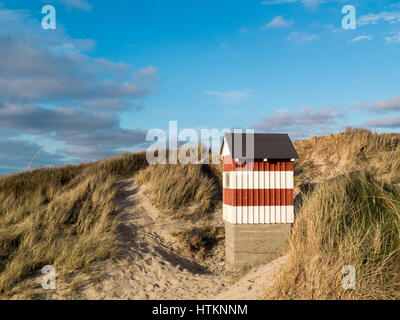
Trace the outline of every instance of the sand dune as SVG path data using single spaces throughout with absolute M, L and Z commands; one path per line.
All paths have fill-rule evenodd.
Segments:
M 281 257 L 272 263 L 253 270 L 237 283 L 232 285 L 233 272 L 225 271 L 224 258 L 224 246 L 223 242 L 213 248 L 211 254 L 202 261 L 191 256 L 187 251 L 183 250 L 182 245 L 171 233 L 191 227 L 214 224 L 223 225 L 220 212 L 216 211 L 210 221 L 201 221 L 194 223 L 189 221 L 179 222 L 162 213 L 147 200 L 144 188 L 136 184 L 133 178 L 119 182 L 121 193 L 119 200 L 121 211 L 119 216 L 118 235 L 119 252 L 115 258 L 97 264 L 90 273 L 81 272 L 74 280 L 73 284 L 57 283 L 57 290 L 44 291 L 40 286 L 42 275 L 39 273 L 25 282 L 24 287 L 29 288 L 35 286 L 36 298 L 55 299 L 177 299 L 260 299 L 268 284 L 272 281 L 271 274 L 285 261 L 286 257 Z M 12 298 L 21 298 L 19 294 Z

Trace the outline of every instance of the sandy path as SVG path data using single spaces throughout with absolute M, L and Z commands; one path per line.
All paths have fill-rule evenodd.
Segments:
M 143 188 L 138 187 L 132 179 L 119 182 L 122 193 L 119 204 L 122 210 L 120 217 L 120 223 L 118 227 L 118 240 L 121 250 L 120 258 L 105 266 L 103 272 L 109 276 L 96 286 L 90 286 L 82 289 L 82 294 L 89 299 L 196 299 L 205 298 L 215 295 L 230 284 L 231 275 L 224 270 L 222 247 L 215 253 L 219 258 L 200 264 L 193 259 L 180 253 L 176 240 L 170 233 L 193 226 L 193 222 L 176 222 L 151 205 L 143 193 Z M 218 220 L 213 219 L 214 223 L 218 224 Z
M 120 210 L 117 237 L 120 250 L 116 258 L 96 264 L 90 273 L 80 272 L 71 284 L 57 282 L 57 290 L 48 290 L 44 292 L 40 285 L 42 276 L 40 272 L 24 283 L 25 289 L 35 288 L 30 298 L 39 299 L 175 299 L 228 299 L 232 300 L 243 299 L 257 299 L 262 297 L 268 286 L 272 283 L 274 275 L 288 257 L 282 257 L 268 264 L 253 269 L 238 282 L 232 285 L 233 273 L 225 271 L 224 258 L 225 254 L 223 242 L 214 247 L 210 257 L 201 262 L 183 249 L 172 233 L 194 226 L 211 225 L 223 225 L 220 211 L 214 212 L 213 218 L 208 221 L 190 222 L 179 222 L 162 213 L 150 203 L 144 194 L 144 188 L 137 185 L 133 179 L 127 179 L 119 182 L 121 193 L 119 200 Z M 26 293 L 12 297 L 26 299 Z

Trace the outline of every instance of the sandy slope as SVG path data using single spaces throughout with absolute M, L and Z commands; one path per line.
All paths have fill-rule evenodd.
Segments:
M 253 270 L 237 283 L 232 286 L 232 279 L 233 273 L 225 271 L 224 258 L 224 246 L 223 242 L 215 246 L 210 256 L 202 261 L 194 258 L 171 234 L 195 225 L 191 222 L 177 222 L 151 205 L 144 194 L 144 189 L 135 184 L 134 179 L 128 179 L 120 182 L 121 194 L 119 201 L 121 210 L 118 231 L 118 240 L 120 251 L 116 258 L 97 264 L 94 271 L 88 273 L 80 272 L 72 284 L 64 284 L 57 281 L 57 290 L 43 290 L 40 285 L 43 276 L 39 273 L 24 283 L 23 288 L 35 288 L 34 292 L 30 292 L 31 298 L 60 299 L 213 299 L 256 299 L 261 297 L 266 288 L 273 280 L 272 275 L 287 258 L 282 257 L 271 263 Z M 196 225 L 223 225 L 220 212 L 216 211 L 211 221 L 199 221 Z M 13 298 L 26 298 L 26 292 Z
M 270 263 L 263 265 L 259 265 L 256 269 L 252 270 L 236 283 L 214 297 L 212 299 L 225 300 L 253 300 L 262 299 L 265 295 L 268 288 L 270 288 L 277 274 L 288 259 L 288 255 L 278 258 Z

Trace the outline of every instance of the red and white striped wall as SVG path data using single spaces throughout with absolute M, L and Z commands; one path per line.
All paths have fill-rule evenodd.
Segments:
M 228 156 L 222 156 L 223 164 L 223 216 L 224 220 L 234 224 L 259 224 L 290 223 L 294 223 L 293 166 L 291 159 L 285 160 L 266 160 L 254 161 L 246 164 L 242 164 Z

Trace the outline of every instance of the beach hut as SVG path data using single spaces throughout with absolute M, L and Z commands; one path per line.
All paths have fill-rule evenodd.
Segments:
M 254 262 L 276 253 L 286 242 L 290 226 L 294 221 L 293 167 L 294 162 L 298 155 L 290 139 L 287 134 L 247 133 L 226 133 L 224 137 L 221 148 L 221 156 L 223 164 L 223 217 L 226 229 L 226 259 L 229 264 L 236 268 L 248 263 Z

